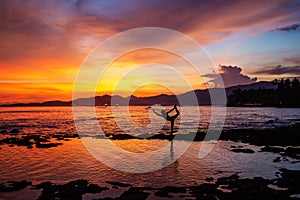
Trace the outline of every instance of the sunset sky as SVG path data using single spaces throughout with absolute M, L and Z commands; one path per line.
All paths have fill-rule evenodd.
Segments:
M 225 86 L 253 83 L 259 81 L 287 77 L 300 77 L 300 2 L 296 0 L 266 0 L 258 1 L 246 0 L 176 1 L 171 0 L 161 1 L 156 0 L 150 1 L 134 0 L 130 1 L 112 0 L 55 0 L 48 1 L 32 0 L 0 0 L 0 103 L 31 102 L 37 102 L 49 100 L 71 100 L 74 80 L 81 65 L 88 54 L 101 42 L 114 34 L 134 28 L 147 27 L 160 27 L 172 29 L 186 34 L 202 45 L 219 69 L 224 81 Z M 131 95 L 133 88 L 138 87 L 141 79 L 156 82 L 163 80 L 177 82 L 172 76 L 156 70 L 156 63 L 173 67 L 187 78 L 194 89 L 205 88 L 204 80 L 197 76 L 189 64 L 176 56 L 166 52 L 148 49 L 129 53 L 121 57 L 114 62 L 97 89 L 98 94 L 112 93 L 114 81 L 118 81 L 126 71 L 148 64 L 146 69 L 153 69 L 151 73 L 141 70 L 132 74 L 124 80 L 119 92 L 123 96 Z M 169 90 L 158 84 L 149 84 L 134 93 L 140 96 L 146 96 L 169 92 Z M 213 68 L 202 71 L 209 87 L 219 86 Z M 167 38 L 162 42 L 188 50 L 188 47 L 171 38 Z M 177 87 L 174 82 L 175 94 L 185 92 L 185 88 Z

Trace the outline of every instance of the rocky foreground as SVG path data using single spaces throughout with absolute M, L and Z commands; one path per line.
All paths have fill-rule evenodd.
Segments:
M 206 179 L 207 183 L 196 185 L 180 187 L 167 186 L 162 188 L 142 187 L 136 187 L 125 183 L 107 182 L 107 186 L 101 186 L 91 183 L 87 180 L 75 180 L 65 184 L 56 184 L 49 182 L 44 182 L 35 186 L 30 182 L 25 180 L 17 182 L 0 183 L 0 198 L 2 193 L 9 193 L 15 191 L 22 193 L 22 189 L 27 188 L 41 191 L 40 195 L 38 199 L 82 199 L 85 194 L 100 194 L 94 199 L 113 199 L 109 197 L 101 196 L 101 193 L 112 188 L 122 188 L 123 193 L 115 199 L 155 199 L 160 197 L 167 198 L 192 199 L 293 199 L 300 198 L 300 170 L 279 169 L 281 170 L 276 174 L 277 178 L 271 180 L 258 177 L 251 179 L 240 178 L 236 173 L 228 177 L 219 178 L 215 180 L 213 176 Z M 278 162 L 290 158 L 297 159 L 299 163 L 300 155 L 300 133 L 299 135 L 300 124 L 279 128 L 256 130 L 258 129 L 250 129 L 231 130 L 223 131 L 219 139 L 247 143 L 261 147 L 259 151 L 272 152 L 279 155 L 273 162 Z M 24 146 L 29 149 L 34 148 L 53 148 L 63 144 L 59 141 L 67 141 L 71 138 L 79 138 L 78 134 L 67 134 L 61 133 L 50 135 L 40 135 L 36 134 L 28 135 L 19 135 L 18 130 L 11 130 L 9 131 L 2 131 L 2 134 L 9 136 L 0 140 L 0 145 L 19 146 Z M 108 135 L 100 137 L 100 139 L 110 139 L 115 140 L 136 139 L 186 140 L 190 139 L 190 135 L 183 135 L 177 134 L 176 137 L 164 134 L 156 134 L 149 137 L 136 137 L 124 134 L 114 135 Z M 238 153 L 256 153 L 251 149 L 245 149 L 241 146 L 232 146 L 232 151 Z M 198 131 L 195 135 L 194 141 L 203 141 L 207 133 Z
M 300 170 L 294 170 L 282 169 L 277 174 L 278 178 L 271 180 L 265 179 L 260 177 L 256 177 L 252 179 L 241 179 L 236 173 L 228 177 L 219 178 L 215 181 L 213 177 L 206 178 L 207 183 L 191 186 L 178 187 L 168 186 L 162 188 L 142 187 L 135 187 L 128 184 L 115 182 L 107 182 L 110 187 L 103 187 L 93 184 L 86 180 L 77 180 L 69 182 L 65 184 L 54 184 L 50 182 L 46 182 L 36 185 L 32 185 L 32 183 L 24 180 L 19 182 L 11 182 L 0 184 L 0 193 L 7 192 L 20 191 L 20 195 L 23 188 L 29 187 L 32 190 L 40 190 L 41 192 L 38 200 L 67 199 L 79 200 L 82 199 L 84 194 L 99 194 L 100 198 L 96 197 L 95 199 L 155 199 L 159 197 L 169 198 L 192 199 L 268 199 L 272 200 L 277 199 L 295 199 L 300 198 Z M 123 188 L 124 192 L 120 196 L 115 198 L 105 197 L 101 197 L 101 192 L 112 188 Z

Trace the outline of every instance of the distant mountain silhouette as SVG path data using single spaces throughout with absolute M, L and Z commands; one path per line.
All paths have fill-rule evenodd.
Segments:
M 260 81 L 260 82 L 253 83 L 251 84 L 243 85 L 239 85 L 226 88 L 226 90 L 227 96 L 231 95 L 233 91 L 237 89 L 246 90 L 254 89 L 254 90 L 262 88 L 260 89 L 276 89 L 276 85 L 275 85 L 271 82 L 264 81 Z
M 118 95 L 114 96 L 106 95 L 87 98 L 83 98 L 77 99 L 73 101 L 58 101 L 60 100 L 52 101 L 48 101 L 41 103 L 20 103 L 14 104 L 0 105 L 1 106 L 71 106 L 72 104 L 78 106 L 94 106 L 92 105 L 100 106 L 104 106 L 106 105 L 111 106 L 111 104 L 116 105 L 128 105 L 135 106 L 151 106 L 155 104 L 170 105 L 179 104 L 178 100 L 186 105 L 211 105 L 210 93 L 213 93 L 215 95 L 221 94 L 222 88 L 212 88 L 210 89 L 190 91 L 179 95 L 173 95 L 161 94 L 156 96 L 146 97 L 141 97 L 131 96 L 124 98 Z M 274 89 L 277 87 L 270 82 L 263 81 L 247 85 L 241 85 L 225 88 L 226 95 L 227 97 L 232 94 L 233 91 L 239 89 L 244 90 L 264 88 L 265 89 Z M 193 101 L 194 94 L 196 95 L 198 102 Z M 222 99 L 218 102 L 213 102 L 216 104 L 223 104 Z
M 20 103 L 10 104 L 6 104 L 0 105 L 0 107 L 21 107 L 25 106 L 29 107 L 33 106 L 31 107 L 38 106 L 71 106 L 72 104 L 72 102 L 70 101 L 64 101 L 56 100 L 54 101 L 48 101 L 40 103 Z

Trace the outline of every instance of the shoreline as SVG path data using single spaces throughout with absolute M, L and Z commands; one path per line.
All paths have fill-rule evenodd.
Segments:
M 269 145 L 276 146 L 300 146 L 300 134 L 297 133 L 300 129 L 300 123 L 296 123 L 296 124 L 285 126 L 273 128 L 257 129 L 233 129 L 223 130 L 218 140 L 230 140 L 230 141 L 247 143 L 259 146 Z M 192 132 L 184 134 L 176 134 L 172 135 L 163 133 L 159 133 L 151 135 L 149 134 L 142 134 L 135 136 L 128 134 L 108 134 L 99 136 L 95 136 L 95 138 L 103 139 L 120 140 L 138 139 L 145 140 L 157 139 L 160 140 L 175 140 L 192 141 L 204 141 L 208 131 L 198 131 L 196 132 Z
M 296 124 L 274 128 L 256 129 L 233 129 L 223 130 L 218 140 L 230 141 L 247 143 L 258 146 L 300 146 L 300 134 L 297 133 L 300 129 L 300 123 L 296 123 Z M 1 131 L 0 129 L 0 135 L 2 135 L 4 139 L 0 139 L 0 146 L 6 144 L 14 146 L 24 146 L 28 148 L 33 148 L 34 145 L 37 148 L 48 148 L 57 146 L 63 144 L 59 141 L 67 141 L 73 138 L 79 138 L 82 137 L 78 134 L 64 133 L 42 134 L 23 134 L 17 129 L 5 130 L 3 126 Z M 95 136 L 84 136 L 87 137 L 92 137 L 98 139 L 123 140 L 137 139 L 140 140 L 172 140 L 193 141 L 197 142 L 200 141 L 204 141 L 206 138 L 207 132 L 198 130 L 197 132 L 192 132 L 184 134 L 180 134 L 180 133 L 172 135 L 163 133 L 151 134 L 142 134 L 135 136 L 128 134 L 111 134 L 109 133 L 105 135 Z M 51 139 L 58 141 L 57 144 L 50 141 Z

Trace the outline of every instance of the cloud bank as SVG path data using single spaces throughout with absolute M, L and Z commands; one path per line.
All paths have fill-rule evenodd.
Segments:
M 225 87 L 228 87 L 238 85 L 242 85 L 254 83 L 256 82 L 257 78 L 250 78 L 249 76 L 242 74 L 242 68 L 240 67 L 234 66 L 230 66 L 220 65 L 219 68 L 219 74 L 216 73 L 212 73 L 204 76 L 211 79 L 213 79 L 208 82 L 216 87 L 222 87 L 222 82 L 223 82 Z

